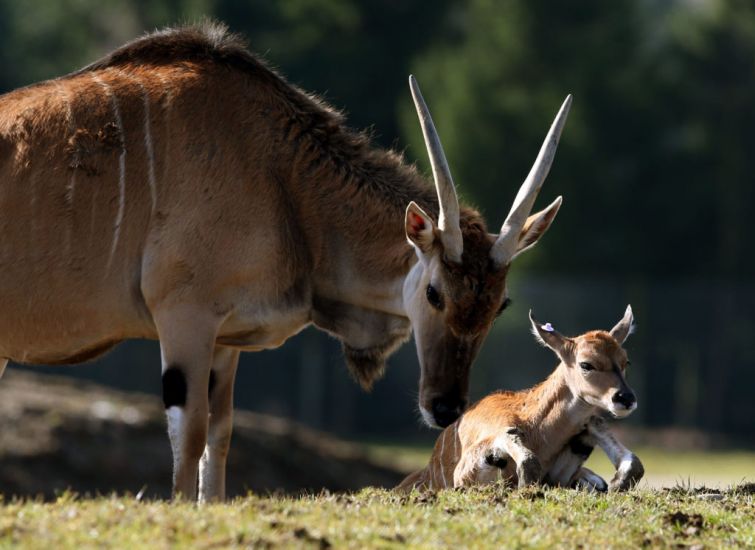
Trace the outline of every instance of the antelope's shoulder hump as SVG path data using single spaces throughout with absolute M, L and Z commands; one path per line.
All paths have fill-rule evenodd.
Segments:
M 134 64 L 143 66 L 148 65 L 160 66 L 184 62 L 211 63 L 227 66 L 280 82 L 281 78 L 261 59 L 249 51 L 243 38 L 229 31 L 225 25 L 215 22 L 206 22 L 201 24 L 179 27 L 172 27 L 150 33 L 125 44 L 102 58 L 73 73 L 72 76 L 94 71 Z

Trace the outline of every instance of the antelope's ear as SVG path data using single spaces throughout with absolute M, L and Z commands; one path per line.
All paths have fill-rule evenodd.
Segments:
M 525 251 L 533 247 L 549 228 L 556 216 L 562 203 L 562 198 L 560 195 L 556 200 L 543 210 L 529 216 L 526 221 L 520 234 L 518 244 L 512 260 Z
M 407 238 L 417 249 L 423 253 L 428 253 L 432 248 L 435 237 L 435 226 L 432 220 L 413 200 L 407 207 L 405 217 L 405 229 Z
M 569 348 L 568 344 L 569 340 L 554 329 L 550 323 L 540 324 L 534 317 L 530 309 L 529 316 L 531 324 L 532 332 L 538 342 L 544 346 L 549 348 L 557 354 L 564 362 L 568 362 L 567 359 Z
M 628 337 L 634 330 L 635 326 L 633 312 L 630 304 L 628 305 L 623 317 L 610 331 L 611 336 L 621 344 L 625 342 Z

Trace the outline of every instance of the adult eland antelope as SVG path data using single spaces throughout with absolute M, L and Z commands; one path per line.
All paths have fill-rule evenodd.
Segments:
M 494 319 L 507 303 L 506 278 L 512 259 L 535 244 L 555 218 L 561 199 L 533 215 L 529 214 L 550 167 L 571 100 L 567 97 L 498 235 L 489 234 L 478 211 L 460 206 L 437 133 L 415 80 L 409 79 L 432 164 L 436 189 L 397 153 L 373 148 L 365 135 L 346 128 L 342 114 L 286 82 L 218 24 L 157 31 L 72 74 L 21 89 L 0 97 L 0 268 L 0 357 L 23 363 L 72 363 L 94 358 L 126 338 L 160 339 L 163 394 L 174 461 L 173 495 L 199 499 L 223 498 L 232 419 L 232 388 L 240 350 L 273 349 L 311 323 L 341 340 L 349 369 L 366 388 L 382 374 L 385 360 L 414 330 L 420 365 L 420 409 L 428 424 L 447 427 L 466 407 L 469 368 Z

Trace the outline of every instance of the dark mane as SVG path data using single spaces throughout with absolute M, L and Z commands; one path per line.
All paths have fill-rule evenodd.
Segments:
M 124 45 L 102 58 L 79 70 L 75 74 L 131 64 L 140 64 L 165 65 L 184 61 L 211 62 L 233 67 L 248 72 L 268 72 L 272 71 L 262 61 L 248 50 L 246 40 L 239 35 L 230 32 L 226 25 L 211 21 L 206 21 L 195 25 L 167 28 L 144 35 Z
M 139 65 L 163 66 L 186 62 L 214 64 L 243 72 L 266 86 L 288 106 L 289 122 L 286 129 L 287 137 L 296 141 L 309 141 L 310 149 L 317 153 L 311 156 L 309 169 L 313 172 L 327 170 L 361 188 L 378 194 L 403 212 L 410 200 L 418 202 L 427 212 L 437 219 L 438 209 L 437 197 L 434 189 L 413 165 L 407 164 L 399 152 L 374 147 L 368 133 L 356 131 L 347 126 L 344 115 L 316 96 L 306 93 L 290 83 L 263 60 L 249 51 L 246 41 L 242 36 L 230 32 L 226 25 L 211 20 L 199 24 L 164 29 L 147 34 L 120 47 L 106 56 L 69 76 L 116 67 Z M 474 209 L 462 208 L 462 219 L 473 224 L 485 224 Z

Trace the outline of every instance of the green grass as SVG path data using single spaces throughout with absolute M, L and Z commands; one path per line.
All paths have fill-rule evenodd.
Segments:
M 0 548 L 175 548 L 292 547 L 401 548 L 577 548 L 624 548 L 703 545 L 707 548 L 742 548 L 755 546 L 755 498 L 752 485 L 721 492 L 703 492 L 687 490 L 640 490 L 624 494 L 589 494 L 566 490 L 512 490 L 496 485 L 480 489 L 454 490 L 404 496 L 383 490 L 367 489 L 355 494 L 293 497 L 249 496 L 227 504 L 201 506 L 163 502 L 141 502 L 125 497 L 80 499 L 68 494 L 51 503 L 17 501 L 0 505 Z

